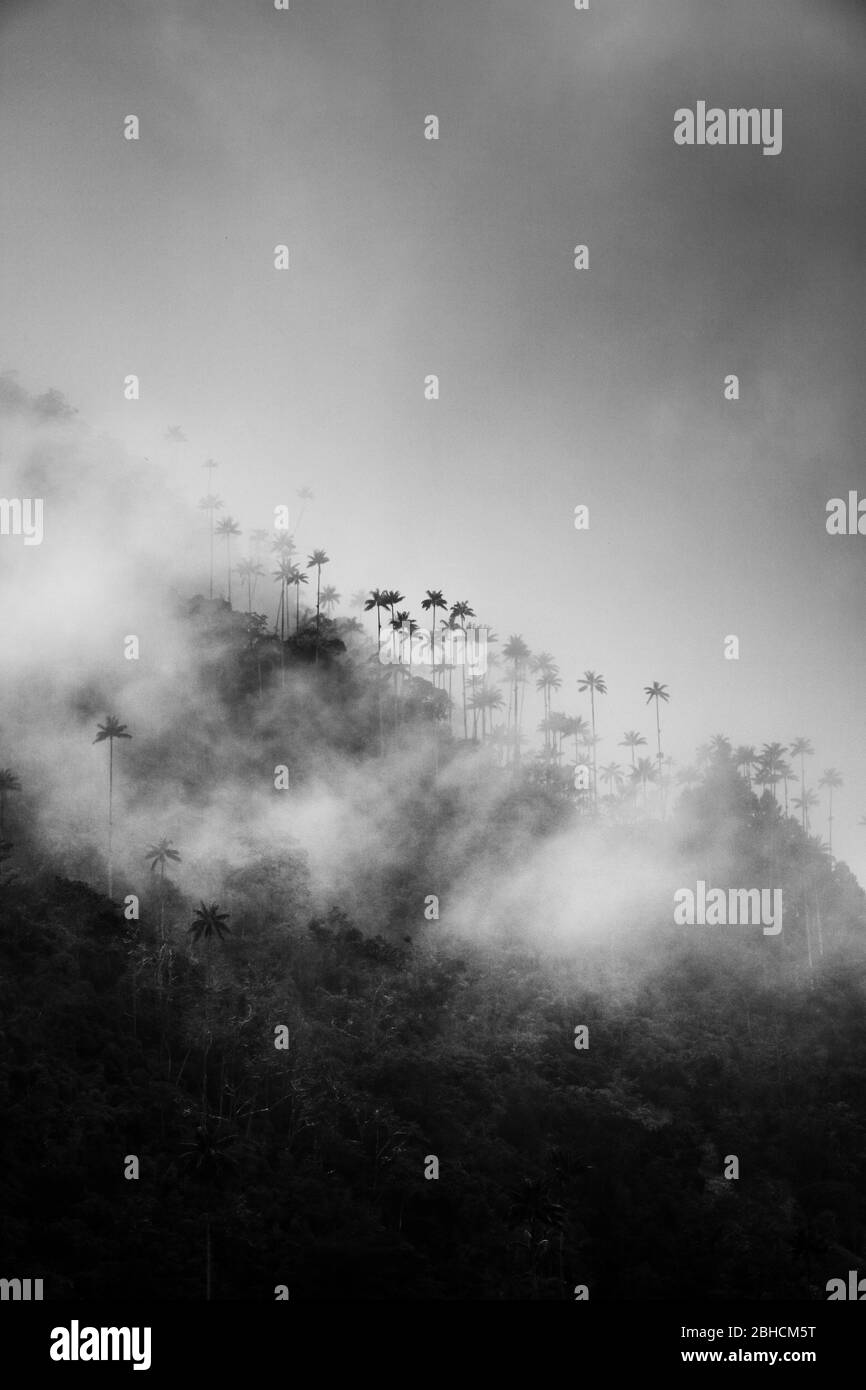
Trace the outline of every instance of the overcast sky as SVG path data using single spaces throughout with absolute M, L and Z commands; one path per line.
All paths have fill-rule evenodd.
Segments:
M 862 707 L 866 681 L 866 537 L 829 538 L 824 525 L 827 499 L 866 487 L 863 286 L 866 15 L 861 4 L 785 0 L 594 0 L 587 14 L 563 0 L 293 0 L 286 14 L 266 0 L 4 0 L 0 7 L 0 360 L 30 391 L 61 388 L 92 427 L 173 474 L 173 486 L 193 504 L 206 490 L 205 457 L 220 460 L 217 488 L 245 529 L 267 525 L 273 506 L 313 487 L 298 540 L 332 555 L 327 578 L 341 590 L 398 585 L 416 616 L 425 588 L 468 601 L 502 638 L 520 631 L 533 649 L 552 651 L 563 669 L 559 708 L 589 715 L 574 681 L 587 666 L 605 673 L 610 692 L 598 709 L 603 761 L 629 756 L 614 745 L 627 727 L 655 734 L 641 688 L 657 679 L 670 686 L 664 745 L 682 763 L 714 732 L 740 743 L 812 737 L 811 780 L 835 764 L 847 781 L 837 800 L 834 848 L 866 880 L 866 740 Z M 674 110 L 696 104 L 783 108 L 783 152 L 771 159 L 755 147 L 683 148 L 673 143 Z M 125 374 L 141 376 L 141 401 L 123 401 Z M 723 400 L 725 374 L 739 374 L 741 400 Z M 727 633 L 740 636 L 740 662 L 722 659 Z M 273 269 L 275 244 L 289 244 L 291 270 Z M 590 270 L 573 269 L 574 244 L 589 244 Z M 590 506 L 590 531 L 574 531 L 575 504 Z M 424 400 L 426 374 L 439 374 L 441 400 Z M 140 117 L 140 141 L 122 138 L 127 114 Z M 426 115 L 439 116 L 440 140 L 424 140 Z M 189 443 L 166 444 L 167 425 L 180 424 Z

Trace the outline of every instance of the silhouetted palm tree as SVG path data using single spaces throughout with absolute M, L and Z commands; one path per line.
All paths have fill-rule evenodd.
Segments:
M 218 524 L 216 528 L 216 534 L 221 535 L 226 540 L 227 586 L 227 599 L 230 606 L 231 604 L 231 540 L 233 536 L 238 536 L 242 534 L 239 524 L 230 516 L 226 516 Z
M 435 590 L 428 590 L 421 604 L 423 610 L 431 612 L 432 616 L 431 629 L 431 677 L 434 688 L 436 683 L 435 643 L 436 621 L 436 612 L 440 609 L 445 610 L 447 605 L 441 591 Z
M 295 631 L 297 636 L 300 627 L 299 612 L 299 604 L 300 586 L 309 582 L 308 576 L 297 566 L 290 566 L 291 573 L 288 582 L 289 586 L 294 586 L 296 589 L 296 626 Z
M 818 784 L 819 788 L 827 788 L 829 793 L 828 838 L 828 849 L 832 858 L 832 834 L 833 812 L 833 792 L 844 785 L 841 774 L 834 768 L 826 769 Z
M 802 824 L 805 833 L 809 833 L 810 823 L 809 810 L 819 804 L 819 797 L 813 789 L 803 789 L 801 797 L 793 800 L 792 804 L 797 808 L 801 810 Z
M 635 748 L 645 746 L 648 740 L 636 731 L 632 730 L 624 732 L 624 737 L 618 746 L 623 746 L 628 747 L 631 751 L 631 763 L 633 769 L 635 766 Z
M 806 793 L 805 770 L 804 757 L 814 755 L 814 750 L 810 741 L 804 737 L 798 737 L 792 743 L 789 750 L 792 757 L 799 757 L 801 765 L 801 788 L 804 798 Z M 802 816 L 802 827 L 806 828 L 806 804 L 801 806 Z
M 327 586 L 322 590 L 321 601 L 321 605 L 327 617 L 330 616 L 331 612 L 340 601 L 341 597 L 333 586 Z
M 160 939 L 165 942 L 164 917 L 165 883 L 165 870 L 168 862 L 181 862 L 181 855 L 172 848 L 172 842 L 163 837 L 156 845 L 150 847 L 145 853 L 144 858 L 151 860 L 151 871 L 155 871 L 158 865 L 160 870 Z
M 589 689 L 591 697 L 591 720 L 593 743 L 593 799 L 597 803 L 597 782 L 596 737 L 596 726 L 594 700 L 596 693 L 601 694 L 608 693 L 604 678 L 590 670 L 586 670 L 578 683 L 578 691 L 582 693 Z
M 467 676 L 466 672 L 467 662 L 466 637 L 467 619 L 475 616 L 474 611 L 467 601 L 459 601 L 451 605 L 450 617 L 463 633 L 462 672 L 462 700 L 464 735 L 464 740 L 468 741 L 467 700 Z
M 93 744 L 108 740 L 110 749 L 109 762 L 108 840 L 108 896 L 112 897 L 113 883 L 112 843 L 113 823 L 113 744 L 116 739 L 132 739 L 131 735 L 126 732 L 127 726 L 122 724 L 113 716 L 106 716 L 105 724 L 98 726 L 98 733 Z
M 657 780 L 658 774 L 651 759 L 643 757 L 638 760 L 631 774 L 631 780 L 637 785 L 642 786 L 644 805 L 646 807 L 647 795 L 647 783 Z
M 221 498 L 215 494 L 209 494 L 199 501 L 199 508 L 207 511 L 210 515 L 210 573 L 209 596 L 213 600 L 214 558 L 214 539 L 215 529 L 214 522 L 216 510 L 221 510 L 224 504 Z
M 644 692 L 647 696 L 647 705 L 654 699 L 656 703 L 657 735 L 657 759 L 659 772 L 661 772 L 662 762 L 662 757 L 660 735 L 660 717 L 659 712 L 660 702 L 668 703 L 670 697 L 666 686 L 654 681 L 653 684 L 644 688 Z
M 265 574 L 261 565 L 250 559 L 242 559 L 235 568 L 242 582 L 247 582 L 248 592 L 248 616 L 252 618 L 252 599 L 257 579 Z
M 752 783 L 752 770 L 758 765 L 759 759 L 756 749 L 752 746 L 740 745 L 734 753 L 734 761 L 737 768 L 745 767 L 747 784 L 750 792 Z
M 520 718 L 518 702 L 519 686 L 524 677 L 524 673 L 531 656 L 530 650 L 521 636 L 512 634 L 503 650 L 503 657 L 511 667 L 514 717 L 514 745 L 513 758 L 515 765 L 520 763 Z
M 208 905 L 201 901 L 195 912 L 194 919 L 188 930 L 194 943 L 205 941 L 205 985 L 202 1046 L 203 1052 L 202 1077 L 202 1123 L 205 1124 L 207 1119 L 207 1059 L 209 1051 L 209 1036 L 208 1032 L 210 985 L 211 981 L 211 944 L 214 939 L 220 940 L 231 931 L 226 924 L 229 914 L 222 912 L 218 904 L 214 903 Z
M 324 550 L 318 549 L 312 552 L 308 558 L 307 568 L 317 568 L 317 593 L 316 616 L 316 648 L 315 659 L 317 664 L 319 657 L 320 610 L 321 576 L 322 567 L 329 562 L 329 558 Z
M 620 765 L 613 761 L 612 763 L 602 766 L 600 770 L 602 780 L 609 788 L 613 787 L 614 792 L 619 792 L 624 782 L 624 774 Z

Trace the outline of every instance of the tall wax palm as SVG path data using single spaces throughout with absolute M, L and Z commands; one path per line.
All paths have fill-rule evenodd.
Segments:
M 468 742 L 467 697 L 467 676 L 466 672 L 467 662 L 466 637 L 467 619 L 476 616 L 468 601 L 459 601 L 452 604 L 450 611 L 451 621 L 459 627 L 463 634 L 462 671 L 462 700 L 464 735 L 464 740 Z
M 520 634 L 512 634 L 503 649 L 502 655 L 511 668 L 514 717 L 514 743 L 513 762 L 518 766 L 520 759 L 520 719 L 518 699 L 519 687 L 531 657 L 530 650 Z
M 206 1124 L 207 1110 L 207 1060 L 210 1042 L 208 1029 L 211 974 L 211 944 L 214 939 L 221 939 L 231 931 L 227 924 L 229 914 L 222 911 L 216 902 L 208 905 L 201 901 L 188 930 L 194 943 L 205 941 L 205 991 L 203 1017 L 202 1049 L 203 1053 L 202 1074 L 202 1124 Z
M 631 754 L 631 767 L 635 768 L 635 748 L 645 746 L 647 742 L 646 738 L 636 731 L 632 730 L 624 732 L 624 737 L 619 746 L 629 747 Z
M 578 683 L 578 691 L 582 693 L 589 689 L 591 700 L 591 717 L 593 744 L 593 799 L 597 803 L 597 768 L 596 747 L 595 743 L 596 735 L 595 707 L 594 703 L 596 692 L 600 695 L 607 693 L 607 689 L 604 677 L 587 669 Z
M 647 782 L 657 781 L 658 774 L 651 759 L 642 756 L 637 762 L 631 773 L 631 779 L 636 786 L 642 786 L 644 806 L 646 806 L 647 798 Z
M 159 866 L 160 874 L 160 933 L 161 941 L 165 943 L 164 914 L 165 892 L 165 875 L 167 864 L 171 862 L 181 862 L 181 856 L 172 846 L 172 841 L 163 838 L 157 843 L 146 850 L 144 857 L 151 861 L 151 872 L 155 871 Z
M 0 772 L 0 841 L 3 838 L 7 795 L 11 792 L 21 792 L 21 784 L 17 775 L 10 768 L 2 768 Z
M 296 587 L 296 626 L 295 630 L 296 636 L 299 631 L 300 622 L 299 617 L 299 604 L 300 586 L 309 582 L 308 576 L 297 566 L 290 566 L 290 576 L 287 582 L 291 586 Z
M 542 693 L 544 717 L 542 724 L 545 735 L 545 749 L 547 749 L 550 739 L 551 732 L 550 725 L 550 689 L 547 678 L 552 675 L 559 675 L 559 669 L 552 655 L 546 651 L 540 653 L 533 657 L 530 664 L 532 672 L 537 675 L 536 688 Z M 559 680 L 559 687 L 563 684 Z
M 798 781 L 788 761 L 782 760 L 779 765 L 779 775 L 783 783 L 784 789 L 784 793 L 785 815 L 788 816 L 789 810 L 789 782 L 794 782 Z
M 810 824 L 809 810 L 819 805 L 819 798 L 816 792 L 811 788 L 803 788 L 801 797 L 793 800 L 793 806 L 801 811 L 803 831 L 809 834 Z
M 105 724 L 97 726 L 98 732 L 93 744 L 108 740 L 109 744 L 109 788 L 108 811 L 108 896 L 112 897 L 113 887 L 112 837 L 113 833 L 113 744 L 116 739 L 132 739 L 131 735 L 126 732 L 127 726 L 120 723 L 115 716 L 106 716 Z
M 288 558 L 282 558 L 279 563 L 278 568 L 271 573 L 274 581 L 280 583 L 280 593 L 275 622 L 275 632 L 279 631 L 281 642 L 285 642 L 288 632 L 289 621 L 288 616 L 288 586 L 294 583 L 296 568 Z
M 753 769 L 758 765 L 759 759 L 756 749 L 752 746 L 740 745 L 734 753 L 734 760 L 736 768 L 745 768 L 748 789 L 751 791 Z
M 257 579 L 263 576 L 265 572 L 259 563 L 251 559 L 241 559 L 235 569 L 242 582 L 247 583 L 248 593 L 248 617 L 252 618 L 252 600 Z
M 841 774 L 834 768 L 826 769 L 818 784 L 819 788 L 827 788 L 829 792 L 828 837 L 828 851 L 832 858 L 832 835 L 833 813 L 833 792 L 844 785 Z
M 223 508 L 223 501 L 218 495 L 210 493 L 199 501 L 199 508 L 209 512 L 210 552 L 210 573 L 209 596 L 213 600 L 214 557 L 215 512 Z
M 377 651 L 381 651 L 381 631 L 382 621 L 381 616 L 383 608 L 389 607 L 385 596 L 386 591 L 378 589 L 372 589 L 363 604 L 364 611 L 368 612 L 375 609 L 377 618 Z
M 806 737 L 798 737 L 792 743 L 789 750 L 791 756 L 800 758 L 801 772 L 801 788 L 804 798 L 806 793 L 805 770 L 805 756 L 811 756 L 815 753 L 811 743 Z M 804 804 L 801 808 L 802 818 L 802 826 L 805 831 L 806 824 L 806 807 Z
M 242 534 L 240 526 L 235 519 L 230 516 L 226 516 L 217 524 L 216 533 L 224 538 L 226 542 L 227 588 L 227 601 L 231 607 L 231 540 L 233 536 L 238 536 Z
M 447 605 L 441 591 L 435 590 L 426 590 L 426 596 L 421 603 L 422 609 L 431 613 L 431 675 L 434 688 L 436 683 L 435 643 L 436 621 L 436 612 L 440 609 L 445 610 Z
M 657 737 L 657 759 L 659 772 L 661 772 L 662 764 L 662 756 L 660 734 L 660 717 L 659 710 L 661 702 L 668 703 L 670 698 L 666 685 L 654 681 L 653 684 L 644 688 L 644 692 L 647 697 L 646 703 L 648 704 L 654 699 L 656 703 Z
M 760 758 L 765 779 L 764 785 L 771 785 L 773 789 L 773 797 L 776 801 L 775 787 L 782 778 L 782 768 L 784 761 L 785 747 L 777 742 L 763 744 L 760 754 Z
M 613 788 L 614 793 L 619 792 L 624 782 L 624 774 L 620 765 L 616 761 L 601 767 L 600 772 L 602 780 L 609 788 Z
M 262 546 L 268 541 L 270 533 L 265 529 L 260 528 L 251 531 L 249 536 L 251 552 L 250 558 L 258 559 L 260 557 Z
M 315 659 L 318 663 L 319 655 L 320 609 L 321 579 L 321 571 L 323 566 L 331 561 L 323 549 L 316 549 L 308 556 L 307 568 L 317 568 L 317 594 L 316 617 L 316 648 Z
M 322 590 L 321 601 L 322 609 L 329 618 L 332 611 L 340 601 L 341 597 L 334 587 L 329 585 Z

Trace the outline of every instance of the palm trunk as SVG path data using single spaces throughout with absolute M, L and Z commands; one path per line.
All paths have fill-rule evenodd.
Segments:
M 210 599 L 213 599 L 214 554 L 214 508 L 210 508 L 210 572 L 209 595 Z
M 108 896 L 112 898 L 113 892 L 112 838 L 113 825 L 112 820 L 113 780 L 113 739 L 109 737 L 110 754 L 109 797 L 108 836 Z
M 321 566 L 317 566 L 317 600 L 316 623 L 316 651 L 315 660 L 318 664 L 319 652 L 320 611 L 320 588 Z

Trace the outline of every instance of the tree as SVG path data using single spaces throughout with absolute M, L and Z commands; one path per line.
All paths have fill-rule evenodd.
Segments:
M 112 841 L 113 825 L 113 744 L 116 739 L 132 739 L 131 735 L 126 732 L 127 726 L 122 724 L 113 716 L 106 716 L 105 724 L 97 726 L 98 732 L 93 744 L 109 740 L 109 789 L 108 812 L 108 896 L 112 897 L 113 889 Z
M 434 687 L 436 683 L 435 641 L 436 623 L 436 612 L 440 609 L 445 610 L 447 605 L 441 591 L 435 590 L 426 590 L 426 596 L 421 603 L 422 610 L 431 612 L 432 617 L 431 628 L 431 676 Z
M 734 753 L 734 763 L 737 768 L 745 768 L 748 788 L 751 791 L 753 769 L 757 766 L 759 760 L 756 749 L 752 746 L 740 745 Z
M 613 761 L 612 763 L 605 765 L 600 769 L 602 781 L 610 788 L 613 787 L 614 793 L 619 792 L 624 782 L 624 774 L 620 765 Z
M 202 1125 L 207 1123 L 207 1060 L 209 1049 L 209 1001 L 211 978 L 211 945 L 214 939 L 222 940 L 231 930 L 226 924 L 230 915 L 222 911 L 216 902 L 208 905 L 202 900 L 195 912 L 193 922 L 187 930 L 191 935 L 194 944 L 204 940 L 205 950 L 205 983 L 202 1044 L 203 1055 L 202 1076 Z
M 643 796 L 644 806 L 646 806 L 647 796 L 647 784 L 652 781 L 656 781 L 658 774 L 651 759 L 643 757 L 638 760 L 630 775 L 635 786 L 640 785 L 643 790 Z
M 514 726 L 513 760 L 516 766 L 520 760 L 520 717 L 518 705 L 518 692 L 519 686 L 524 677 L 525 668 L 531 657 L 530 650 L 521 636 L 513 634 L 503 649 L 503 656 L 511 667 L 512 686 L 513 692 Z
M 662 756 L 660 734 L 660 717 L 659 712 L 660 702 L 668 703 L 670 697 L 666 686 L 654 681 L 653 684 L 644 688 L 644 692 L 647 697 L 647 705 L 654 699 L 656 703 L 657 737 L 657 757 L 659 773 L 661 772 L 662 762 Z
M 782 778 L 782 769 L 784 762 L 785 747 L 777 742 L 765 743 L 760 752 L 761 774 L 758 780 L 765 786 L 770 785 L 773 789 L 773 797 L 776 801 L 775 787 Z
M 589 689 L 591 700 L 591 720 L 593 744 L 593 800 L 597 805 L 597 784 L 596 735 L 596 726 L 594 701 L 596 693 L 601 694 L 608 693 L 604 677 L 587 669 L 578 683 L 578 691 L 582 693 Z
M 172 848 L 172 842 L 163 837 L 159 842 L 146 850 L 144 857 L 151 861 L 151 872 L 155 871 L 159 866 L 160 874 L 160 940 L 165 943 L 164 914 L 165 892 L 165 875 L 166 867 L 169 862 L 181 862 L 181 855 Z
M 832 835 L 833 813 L 833 792 L 844 785 L 841 775 L 835 768 L 826 769 L 818 784 L 819 788 L 827 788 L 829 792 L 828 837 L 828 850 L 832 859 Z
M 252 619 L 252 599 L 257 579 L 265 574 L 261 565 L 251 559 L 242 559 L 237 565 L 236 570 L 242 581 L 247 583 L 248 591 L 248 616 Z
M 813 756 L 814 750 L 810 741 L 804 737 L 798 737 L 792 743 L 789 750 L 792 757 L 799 757 L 801 766 L 801 788 L 803 795 L 801 799 L 802 827 L 806 829 L 806 814 L 807 806 L 803 800 L 806 794 L 805 771 L 804 756 Z
M 633 730 L 624 732 L 624 737 L 618 746 L 623 746 L 628 747 L 631 751 L 631 760 L 632 768 L 635 768 L 635 748 L 645 746 L 647 741 L 643 736 L 636 731 Z
M 0 839 L 3 839 L 6 805 L 6 798 L 9 793 L 21 791 L 21 783 L 16 774 L 10 768 L 2 768 L 0 772 Z
M 232 537 L 242 535 L 240 525 L 230 516 L 226 516 L 218 524 L 215 532 L 226 540 L 227 582 L 227 601 L 231 607 L 231 555 L 230 550 Z
M 315 659 L 317 664 L 319 657 L 320 610 L 321 576 L 322 567 L 329 562 L 329 558 L 324 550 L 318 549 L 312 552 L 308 558 L 307 568 L 317 568 L 317 594 L 316 617 L 316 648 Z
M 214 524 L 215 512 L 222 509 L 224 504 L 221 498 L 215 494 L 208 494 L 198 502 L 199 508 L 207 511 L 210 515 L 210 573 L 209 596 L 213 600 L 214 558 L 214 540 L 215 528 Z
M 299 609 L 299 604 L 300 586 L 309 582 L 308 576 L 297 566 L 291 566 L 291 572 L 288 584 L 296 588 L 296 625 L 295 632 L 297 637 L 300 628 Z
M 322 590 L 321 601 L 322 608 L 327 616 L 330 616 L 332 610 L 340 601 L 341 597 L 334 587 L 329 585 Z
M 452 604 L 450 611 L 451 622 L 457 625 L 463 634 L 462 671 L 462 697 L 464 740 L 468 742 L 467 699 L 467 683 L 466 668 L 467 662 L 466 639 L 466 627 L 467 619 L 475 616 L 474 611 L 467 601 L 459 601 Z
M 792 805 L 801 811 L 802 821 L 803 832 L 808 834 L 810 829 L 809 810 L 819 804 L 819 797 L 813 789 L 802 789 L 802 796 L 793 800 Z

